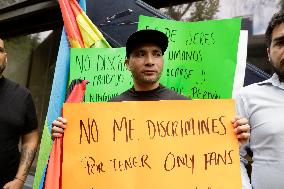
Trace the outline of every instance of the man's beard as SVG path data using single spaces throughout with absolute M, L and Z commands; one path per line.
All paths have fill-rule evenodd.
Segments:
M 275 72 L 278 76 L 280 81 L 283 82 L 284 82 L 284 70 L 280 70 L 280 69 L 275 67 L 275 66 L 272 65 L 272 67 Z
M 0 77 L 1 77 L 6 67 L 6 66 L 5 62 L 4 64 L 0 65 Z

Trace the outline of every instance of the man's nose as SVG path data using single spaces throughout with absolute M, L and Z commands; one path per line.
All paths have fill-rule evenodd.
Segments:
M 148 54 L 145 59 L 145 65 L 148 66 L 153 66 L 154 64 L 154 60 L 152 55 Z

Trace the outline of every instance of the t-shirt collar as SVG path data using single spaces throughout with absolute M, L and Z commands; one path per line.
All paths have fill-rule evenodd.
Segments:
M 284 82 L 280 82 L 278 75 L 275 73 L 274 73 L 271 78 L 262 82 L 258 83 L 260 85 L 270 84 L 276 87 L 278 87 L 284 90 Z
M 145 94 L 149 94 L 154 93 L 158 91 L 163 88 L 164 88 L 164 86 L 160 84 L 158 84 L 160 85 L 156 88 L 152 90 L 146 91 L 136 91 L 133 85 L 133 87 L 132 87 L 130 91 L 133 93 L 140 95 Z

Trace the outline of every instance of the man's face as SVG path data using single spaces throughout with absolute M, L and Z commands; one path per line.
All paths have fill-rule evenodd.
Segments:
M 5 51 L 4 44 L 3 40 L 0 39 L 0 76 L 1 76 L 6 66 L 6 65 L 7 59 L 6 61 L 7 55 Z
M 129 70 L 131 71 L 134 81 L 135 82 L 141 85 L 154 85 L 158 83 L 163 69 L 163 56 L 162 51 L 160 47 L 154 44 L 150 43 L 146 43 L 139 46 L 132 51 L 129 57 L 125 61 L 125 63 Z
M 275 71 L 278 75 L 281 81 L 284 81 L 284 23 L 283 23 L 274 28 L 274 29 L 272 33 L 272 41 L 269 48 L 267 50 L 268 56 L 273 67 Z

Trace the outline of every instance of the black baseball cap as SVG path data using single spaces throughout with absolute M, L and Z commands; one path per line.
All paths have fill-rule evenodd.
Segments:
M 126 56 L 129 57 L 129 56 L 134 49 L 138 46 L 145 43 L 151 43 L 155 44 L 161 48 L 163 55 L 166 50 L 168 46 L 168 37 L 162 32 L 156 30 L 152 30 L 148 29 L 150 30 L 140 30 L 135 32 L 128 37 L 126 44 Z

